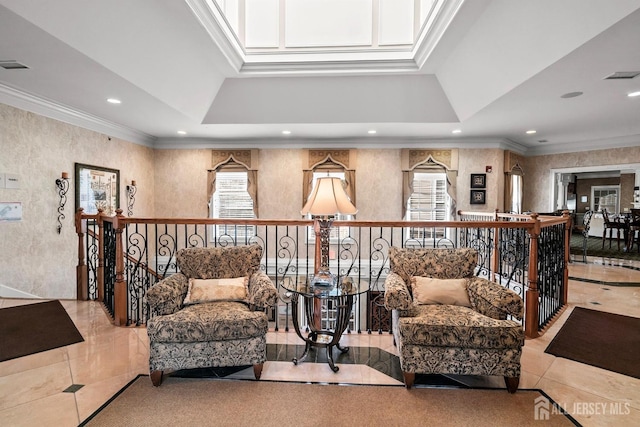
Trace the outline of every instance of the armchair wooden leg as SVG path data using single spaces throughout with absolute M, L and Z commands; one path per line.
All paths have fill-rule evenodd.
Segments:
M 263 367 L 263 363 L 259 364 L 253 365 L 254 375 L 257 381 L 258 380 L 260 379 Z
M 509 393 L 513 394 L 517 391 L 519 383 L 519 377 L 504 377 L 506 386 Z
M 163 378 L 163 371 L 151 371 L 150 373 L 150 377 L 153 385 L 157 387 L 161 385 Z
M 405 372 L 403 372 L 403 374 L 405 386 L 407 389 L 411 389 L 414 383 L 415 377 L 415 373 Z

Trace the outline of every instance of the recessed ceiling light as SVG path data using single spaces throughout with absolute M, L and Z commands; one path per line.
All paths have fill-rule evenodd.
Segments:
M 636 91 L 636 92 L 629 93 L 627 96 L 629 97 L 633 97 L 640 96 L 640 91 Z
M 452 134 L 458 134 L 462 132 L 461 129 L 454 129 L 453 131 L 452 129 Z
M 562 96 L 560 97 L 565 99 L 577 97 L 583 95 L 583 92 L 579 91 L 575 91 L 577 92 L 571 92 L 560 95 Z
M 114 98 L 108 98 L 107 101 L 108 102 L 112 104 L 121 104 L 121 100 Z
M 187 133 L 187 132 L 183 130 L 179 130 L 178 129 L 177 134 L 182 135 L 186 135 Z
M 533 135 L 531 134 L 536 134 L 537 131 L 535 130 L 528 130 L 527 129 L 526 134 Z
M 291 133 L 291 131 L 289 130 L 284 130 L 283 129 L 282 134 L 286 135 L 290 135 Z
M 368 130 L 368 134 L 375 134 L 378 132 L 375 130 Z

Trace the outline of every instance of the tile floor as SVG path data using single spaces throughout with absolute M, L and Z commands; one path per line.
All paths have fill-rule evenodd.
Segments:
M 0 426 L 75 426 L 88 417 L 135 376 L 148 373 L 148 340 L 144 328 L 120 328 L 112 326 L 100 305 L 94 302 L 61 301 L 84 338 L 85 342 L 0 363 Z M 571 413 L 576 420 L 586 426 L 640 426 L 640 380 L 546 354 L 544 350 L 575 306 L 640 317 L 640 262 L 590 259 L 588 264 L 570 263 L 569 306 L 541 338 L 526 341 L 522 359 L 521 388 L 540 388 Z M 385 374 L 385 360 L 376 360 L 366 365 L 337 363 L 341 370 L 335 375 L 325 363 L 303 363 L 295 366 L 289 361 L 301 340 L 292 332 L 269 332 L 268 341 L 280 360 L 265 363 L 262 378 L 266 380 L 384 384 L 402 385 L 400 381 Z M 390 334 L 354 334 L 344 336 L 342 344 L 357 348 L 357 357 L 371 360 L 379 349 L 396 354 Z M 504 388 L 502 378 L 470 377 L 455 376 L 455 380 L 471 386 Z M 31 303 L 34 300 L 0 299 L 0 308 Z M 237 377 L 251 377 L 252 370 L 248 369 L 232 374 Z M 76 390 L 66 390 L 73 385 L 82 386 Z M 611 413 L 616 408 L 623 414 Z M 621 286 L 626 283 L 636 286 Z

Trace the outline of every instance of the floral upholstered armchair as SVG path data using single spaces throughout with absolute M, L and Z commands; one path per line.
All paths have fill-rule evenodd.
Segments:
M 266 335 L 268 328 L 268 320 L 263 308 L 275 305 L 277 297 L 276 288 L 266 274 L 259 271 L 262 249 L 259 245 L 250 245 L 220 248 L 190 248 L 179 250 L 176 255 L 179 272 L 157 283 L 148 290 L 147 297 L 152 317 L 147 323 L 147 331 L 150 342 L 150 375 L 153 385 L 161 385 L 164 370 L 187 369 L 209 367 L 253 365 L 255 378 L 259 380 L 266 357 Z
M 523 328 L 518 322 L 506 319 L 508 315 L 520 320 L 523 315 L 523 301 L 516 293 L 488 280 L 473 276 L 479 254 L 472 248 L 450 249 L 402 249 L 391 247 L 389 253 L 391 271 L 385 282 L 385 307 L 392 311 L 394 341 L 398 348 L 405 386 L 410 389 L 414 382 L 416 373 L 429 374 L 496 375 L 504 377 L 508 391 L 514 394 L 518 387 L 520 372 L 520 361 L 524 337 Z

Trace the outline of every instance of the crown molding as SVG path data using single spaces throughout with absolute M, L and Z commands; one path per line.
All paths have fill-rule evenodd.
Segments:
M 514 151 L 522 155 L 524 147 L 507 139 L 485 138 L 453 139 L 428 139 L 417 137 L 378 138 L 374 137 L 359 137 L 357 138 L 339 138 L 333 139 L 311 138 L 306 139 L 274 138 L 249 138 L 233 140 L 227 139 L 203 138 L 160 138 L 155 141 L 154 148 L 159 149 L 305 149 L 321 147 L 331 149 L 335 148 L 374 149 L 427 148 L 454 148 L 473 149 L 494 148 Z
M 0 83 L 0 102 L 24 110 L 28 111 L 73 125 L 138 144 L 150 147 L 154 147 L 156 137 L 140 131 L 114 123 L 109 121 L 63 105 L 44 98 L 33 95 L 4 84 Z
M 567 143 L 559 143 L 537 146 L 539 147 L 528 148 L 524 154 L 528 157 L 533 156 L 568 153 L 602 150 L 617 148 L 637 147 L 640 146 L 640 134 L 584 141 L 579 141 Z

